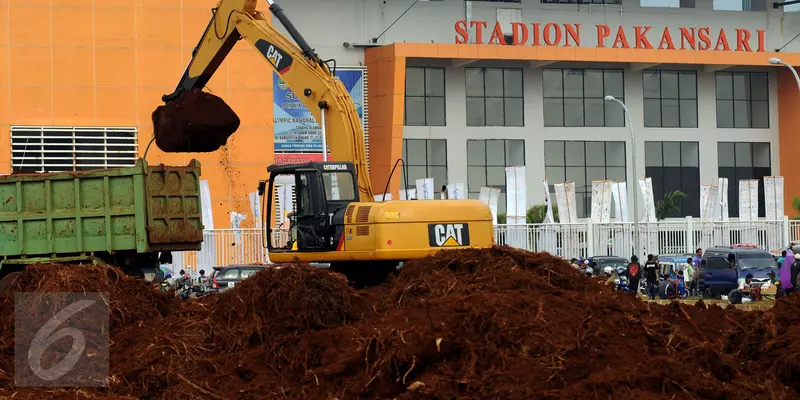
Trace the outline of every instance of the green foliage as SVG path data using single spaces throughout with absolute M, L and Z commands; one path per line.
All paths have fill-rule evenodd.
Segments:
M 503 225 L 507 223 L 507 217 L 506 213 L 499 213 L 497 216 L 497 224 Z
M 792 200 L 792 207 L 795 211 L 796 213 L 800 213 L 800 197 L 794 197 Z M 795 215 L 797 216 L 793 217 L 794 220 L 800 220 L 800 216 Z
M 537 224 L 544 223 L 546 216 L 547 206 L 544 204 L 538 204 L 540 205 L 535 205 L 529 208 L 526 213 L 526 223 L 531 224 Z M 558 209 L 554 207 L 553 212 L 554 222 L 559 222 L 559 218 Z
M 679 205 L 680 201 L 688 195 L 681 191 L 672 191 L 665 194 L 664 198 L 656 203 L 655 208 L 656 218 L 660 221 L 665 219 L 671 212 L 680 210 Z

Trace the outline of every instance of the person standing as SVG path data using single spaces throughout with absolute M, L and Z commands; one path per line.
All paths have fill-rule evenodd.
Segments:
M 790 269 L 790 279 L 792 286 L 791 290 L 787 290 L 787 294 L 793 292 L 797 290 L 797 284 L 798 274 L 800 274 L 800 253 L 794 255 L 795 260 Z
M 631 258 L 631 261 L 628 267 L 628 275 L 630 283 L 630 289 L 638 295 L 640 293 L 641 267 L 638 257 L 634 254 Z
M 783 264 L 787 255 L 787 251 L 785 250 L 784 249 L 781 253 L 781 257 L 778 258 L 777 262 L 779 267 Z
M 653 254 L 648 254 L 646 262 L 644 268 L 645 279 L 646 281 L 648 298 L 651 300 L 655 300 L 659 285 L 658 278 L 658 265 L 655 259 Z
M 689 296 L 694 296 L 696 291 L 696 285 L 694 265 L 694 261 L 691 257 L 687 259 L 687 263 L 683 271 L 687 289 Z
M 700 266 L 702 259 L 703 252 L 702 248 L 697 248 L 695 252 L 695 256 L 693 257 L 694 265 L 695 266 Z

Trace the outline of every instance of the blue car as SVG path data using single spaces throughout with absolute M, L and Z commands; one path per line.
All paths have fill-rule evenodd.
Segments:
M 705 269 L 701 272 L 699 284 L 705 298 L 717 298 L 727 294 L 738 286 L 739 279 L 744 279 L 748 274 L 752 274 L 754 278 L 752 284 L 764 284 L 769 282 L 768 274 L 772 272 L 778 275 L 778 269 L 774 259 L 768 251 L 754 247 L 734 246 L 715 246 L 706 250 L 703 255 L 703 259 L 706 263 Z

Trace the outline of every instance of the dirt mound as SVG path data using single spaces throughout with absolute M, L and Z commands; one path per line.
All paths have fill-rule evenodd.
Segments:
M 533 254 L 509 248 L 443 252 L 429 259 L 409 262 L 395 279 L 388 301 L 396 306 L 376 321 L 338 329 L 337 335 L 349 337 L 342 346 L 326 349 L 321 367 L 312 372 L 324 383 L 319 393 L 344 393 L 345 397 L 428 398 L 662 398 L 753 399 L 766 392 L 770 378 L 752 377 L 739 368 L 736 358 L 722 353 L 720 324 L 706 325 L 707 319 L 720 320 L 717 310 L 707 311 L 705 307 L 649 306 L 630 295 L 616 293 L 599 281 L 584 277 L 563 261 L 546 254 Z
M 4 289 L 0 291 L 0 351 L 3 355 L 0 359 L 0 371 L 13 371 L 15 327 L 14 323 L 16 294 L 25 293 L 100 293 L 108 308 L 108 328 L 112 333 L 128 327 L 137 327 L 146 321 L 160 320 L 174 310 L 180 307 L 173 298 L 156 290 L 146 282 L 128 277 L 119 268 L 94 265 L 32 264 L 19 273 L 10 274 L 0 282 Z M 66 305 L 58 303 L 59 297 L 32 298 L 25 303 L 26 314 L 38 315 L 43 313 L 54 314 L 46 310 L 60 310 Z M 84 328 L 87 352 L 95 345 L 93 333 L 108 334 L 101 332 L 94 332 L 95 321 L 76 321 L 71 326 Z M 6 374 L 0 373 L 0 388 L 11 384 L 14 375 L 10 372 Z M 55 398 L 69 398 L 70 394 L 57 390 L 51 392 Z M 55 345 L 66 346 L 65 354 L 71 346 L 70 341 L 58 341 Z M 48 392 L 40 394 L 44 397 Z
M 357 320 L 369 309 L 363 298 L 349 286 L 344 276 L 304 265 L 290 265 L 285 267 L 275 268 L 267 268 L 237 285 L 236 289 L 222 293 L 218 298 L 213 311 L 215 320 L 229 328 L 224 331 L 225 337 L 217 338 L 216 343 L 227 342 L 234 348 L 242 349 L 287 335 L 293 336 L 312 330 L 331 328 Z
M 239 127 L 240 120 L 233 110 L 219 97 L 201 90 L 197 89 L 183 93 L 181 97 L 164 105 L 159 106 L 152 114 L 152 118 L 156 145 L 164 152 L 213 152 L 226 144 L 227 140 Z
M 356 291 L 348 286 L 343 276 L 302 265 L 267 268 L 220 295 L 183 303 L 170 302 L 171 312 L 159 312 L 161 299 L 146 285 L 134 287 L 122 279 L 130 297 L 152 301 L 156 305 L 138 304 L 146 318 L 122 319 L 112 331 L 111 383 L 109 388 L 59 392 L 59 398 L 80 398 L 79 394 L 157 398 L 279 398 L 515 399 L 520 398 L 559 399 L 737 399 L 800 398 L 800 385 L 791 379 L 800 371 L 800 297 L 790 296 L 769 312 L 751 313 L 716 306 L 672 304 L 665 306 L 642 302 L 633 295 L 615 292 L 600 280 L 585 277 L 562 260 L 543 253 L 532 253 L 506 248 L 446 251 L 426 259 L 407 262 L 397 275 L 382 286 Z M 93 290 L 106 287 L 89 282 L 112 281 L 116 270 L 96 267 L 67 290 L 73 290 L 83 284 Z M 11 290 L 36 290 L 48 288 L 31 267 Z M 0 378 L 0 397 L 14 390 L 9 381 Z M 0 362 L 9 360 L 13 353 L 0 353 Z

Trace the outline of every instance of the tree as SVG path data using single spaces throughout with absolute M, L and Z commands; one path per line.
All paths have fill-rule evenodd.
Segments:
M 665 194 L 664 198 L 656 203 L 655 208 L 656 219 L 660 221 L 666 219 L 671 212 L 680 210 L 679 205 L 680 201 L 687 196 L 685 192 L 679 191 L 672 191 Z
M 794 197 L 792 200 L 792 207 L 795 211 L 796 213 L 800 213 L 800 197 Z M 793 217 L 794 220 L 800 220 L 800 216 L 795 215 L 797 216 Z
M 538 204 L 540 205 L 535 205 L 529 208 L 526 213 L 526 223 L 531 224 L 537 224 L 544 223 L 546 215 L 547 207 L 545 204 Z M 553 210 L 553 214 L 554 222 L 559 222 L 559 218 L 558 209 L 554 207 Z

